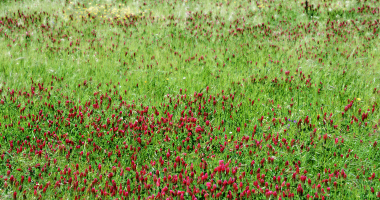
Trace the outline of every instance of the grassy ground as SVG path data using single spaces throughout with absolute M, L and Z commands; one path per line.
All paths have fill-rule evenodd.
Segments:
M 372 199 L 380 196 L 379 169 L 379 132 L 380 118 L 378 100 L 380 94 L 379 1 L 177 1 L 17 1 L 0 1 L 0 148 L 1 160 L 0 178 L 1 198 L 45 199 L 49 198 L 80 199 L 148 199 L 154 197 L 164 199 L 204 199 L 249 198 L 294 199 L 317 198 L 340 199 L 356 198 Z

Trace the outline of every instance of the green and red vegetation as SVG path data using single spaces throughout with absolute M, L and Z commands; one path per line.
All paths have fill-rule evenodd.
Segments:
M 380 104 L 380 53 L 379 48 L 380 0 L 324 1 L 296 1 L 287 0 L 265 1 L 163 0 L 151 1 L 59 1 L 4 0 L 0 4 L 0 199 L 238 199 L 375 199 L 380 197 L 380 153 L 379 148 Z

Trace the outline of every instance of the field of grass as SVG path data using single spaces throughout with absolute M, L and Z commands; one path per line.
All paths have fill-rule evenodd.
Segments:
M 145 0 L 118 1 L 104 0 L 87 1 L 51 0 L 0 0 L 0 199 L 242 199 L 380 199 L 380 152 L 379 148 L 380 104 L 380 0 L 308 0 L 235 0 Z

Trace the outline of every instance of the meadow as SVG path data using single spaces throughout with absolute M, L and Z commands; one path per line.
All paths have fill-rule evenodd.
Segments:
M 61 0 L 0 0 L 0 199 L 179 199 L 375 199 L 380 198 L 380 153 L 379 148 L 380 104 L 380 0 L 256 0 L 129 0 L 97 0 L 93 1 Z

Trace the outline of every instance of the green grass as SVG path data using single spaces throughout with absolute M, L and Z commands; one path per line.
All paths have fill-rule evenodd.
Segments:
M 306 2 L 294 1 L 116 1 L 25 1 L 0 1 L 0 139 L 1 169 L 0 196 L 5 199 L 12 198 L 16 191 L 16 198 L 37 199 L 71 199 L 148 198 L 165 190 L 163 199 L 180 197 L 183 190 L 184 199 L 240 198 L 247 193 L 246 187 L 256 192 L 248 198 L 264 199 L 268 194 L 272 200 L 294 194 L 296 199 L 306 199 L 308 195 L 337 199 L 375 199 L 380 192 L 379 175 L 379 147 L 373 144 L 379 141 L 380 116 L 378 107 L 380 88 L 378 1 L 308 1 L 309 9 L 305 9 Z M 219 159 L 228 164 L 230 173 L 218 176 Z M 169 175 L 184 179 L 162 183 Z M 236 179 L 223 187 L 217 181 Z M 207 189 L 207 182 L 217 185 L 215 190 Z M 257 178 L 258 168 L 266 178 Z M 136 173 L 144 176 L 145 180 L 136 179 Z M 306 183 L 301 183 L 301 175 L 307 176 Z M 265 190 L 278 192 L 276 197 Z M 325 193 L 316 189 L 319 183 Z M 201 180 L 202 174 L 207 173 L 208 177 Z M 281 182 L 271 179 L 281 176 Z M 161 178 L 161 185 L 157 186 L 157 178 Z M 296 190 L 301 184 L 303 193 Z M 346 176 L 338 175 L 343 169 Z M 114 177 L 107 177 L 112 170 Z M 20 185 L 22 175 L 26 179 Z M 119 194 L 129 190 L 128 195 Z M 9 181 L 12 175 L 16 181 Z M 170 189 L 178 194 L 170 194 Z M 257 180 L 261 187 L 255 186 Z

